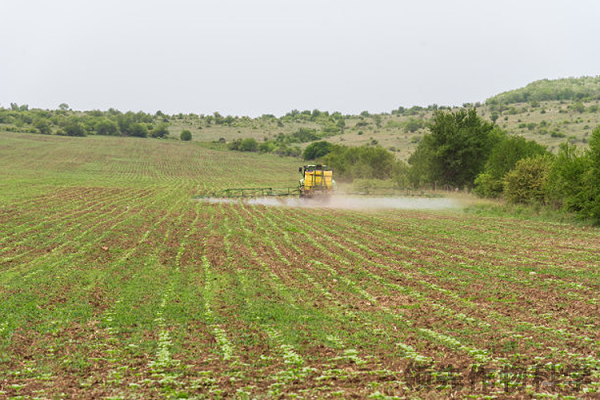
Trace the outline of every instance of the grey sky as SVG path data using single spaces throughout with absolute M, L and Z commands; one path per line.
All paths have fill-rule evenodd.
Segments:
M 489 1 L 479 0 L 347 1 L 229 0 L 213 1 L 93 0 L 16 1 L 0 0 L 0 106 L 8 107 L 10 102 L 51 109 L 64 102 L 79 110 L 116 108 L 120 110 L 210 113 L 256 116 L 265 113 L 280 115 L 292 109 L 316 109 L 349 113 L 388 111 L 403 106 L 438 104 L 451 105 L 480 101 L 505 90 L 515 89 L 537 79 L 600 74 L 599 28 L 600 0 L 525 0 Z

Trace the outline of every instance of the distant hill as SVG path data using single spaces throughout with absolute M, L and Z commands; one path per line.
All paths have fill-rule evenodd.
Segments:
M 166 115 L 159 111 L 154 114 L 123 112 L 112 109 L 105 111 L 73 111 L 65 103 L 56 110 L 29 109 L 27 105 L 10 104 L 10 108 L 0 107 L 0 131 L 76 135 L 105 135 L 167 137 L 178 141 L 182 130 L 190 130 L 193 140 L 210 144 L 215 141 L 221 147 L 237 140 L 251 138 L 257 140 L 259 151 L 291 156 L 299 154 L 313 139 L 351 146 L 381 146 L 395 153 L 397 159 L 407 160 L 424 135 L 428 133 L 428 124 L 436 111 L 474 107 L 482 118 L 492 121 L 505 132 L 537 141 L 556 153 L 560 144 L 569 141 L 585 148 L 593 129 L 600 124 L 600 76 L 536 81 L 524 87 L 493 96 L 484 103 L 469 103 L 452 107 L 438 105 L 403 107 L 383 113 L 371 113 L 365 111 L 357 115 L 344 115 L 338 112 L 314 110 L 292 110 L 282 117 L 267 114 L 253 118 L 245 116 L 223 116 L 216 112 L 212 114 L 186 114 Z
M 568 78 L 552 80 L 544 79 L 533 82 L 522 88 L 501 93 L 488 99 L 486 103 L 491 105 L 496 104 L 509 104 L 529 102 L 535 102 L 559 100 L 571 100 L 588 101 L 600 99 L 600 76 L 592 77 Z

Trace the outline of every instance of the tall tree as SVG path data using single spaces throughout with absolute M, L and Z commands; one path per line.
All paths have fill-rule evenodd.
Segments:
M 420 178 L 423 180 L 461 188 L 466 186 L 471 187 L 476 177 L 483 169 L 493 145 L 500 139 L 500 133 L 494 130 L 494 126 L 478 116 L 475 109 L 463 110 L 455 112 L 436 111 L 429 127 L 430 133 L 425 135 L 414 154 L 409 159 L 409 163 L 419 170 L 427 171 L 427 176 Z

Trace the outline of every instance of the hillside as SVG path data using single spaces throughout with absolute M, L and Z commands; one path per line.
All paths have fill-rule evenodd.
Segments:
M 584 147 L 592 130 L 600 124 L 600 76 L 536 81 L 525 87 L 493 96 L 484 103 L 464 103 L 461 107 L 475 107 L 480 115 L 496 124 L 507 133 L 522 136 L 529 140 L 534 140 L 554 151 L 567 140 Z M 344 115 L 345 126 L 344 131 L 325 139 L 330 142 L 354 146 L 378 144 L 394 152 L 399 159 L 406 160 L 413 151 L 423 134 L 427 133 L 427 125 L 436 109 L 455 109 L 460 108 L 431 105 L 426 107 L 399 108 L 388 113 L 372 114 L 365 112 L 360 115 Z M 174 124 L 175 130 L 188 128 L 192 130 L 195 139 L 203 141 L 223 138 L 228 141 L 238 138 L 252 137 L 259 141 L 282 134 L 287 135 L 302 127 L 322 129 L 333 121 L 327 119 L 311 118 L 315 111 L 305 112 L 295 119 L 284 116 L 278 119 L 260 118 L 249 120 L 236 120 L 232 126 L 206 125 L 201 118 L 197 119 L 192 116 L 183 116 Z M 307 144 L 301 144 L 302 149 Z
M 65 107 L 59 110 L 29 110 L 27 106 L 11 105 L 11 109 L 0 109 L 0 131 L 38 132 L 37 120 L 48 118 L 48 133 L 64 133 L 69 125 L 83 124 L 82 134 L 98 134 L 98 125 L 112 120 L 113 134 L 131 135 L 131 125 L 140 128 L 140 134 L 157 135 L 162 125 L 172 138 L 178 139 L 181 130 L 190 130 L 193 140 L 203 142 L 230 142 L 236 139 L 253 138 L 260 143 L 291 135 L 302 128 L 312 130 L 327 141 L 352 146 L 379 145 L 395 153 L 398 159 L 406 160 L 413 151 L 423 135 L 427 133 L 427 125 L 436 109 L 450 109 L 444 106 L 432 105 L 425 107 L 398 108 L 387 113 L 373 114 L 366 111 L 358 115 L 343 115 L 337 112 L 313 110 L 293 110 L 280 118 L 269 114 L 254 118 L 242 116 L 223 116 L 216 112 L 210 115 L 186 114 L 166 115 L 160 112 L 153 114 L 121 112 L 115 110 L 82 112 L 72 111 Z M 600 122 L 600 77 L 585 77 L 554 80 L 543 80 L 532 83 L 523 88 L 499 94 L 482 103 L 464 104 L 463 107 L 475 107 L 479 115 L 494 122 L 506 132 L 535 140 L 555 152 L 559 145 L 567 140 L 585 147 L 590 133 Z M 278 143 L 273 152 L 282 155 L 296 155 L 309 143 L 293 142 Z
M 479 115 L 496 123 L 501 129 L 510 134 L 519 135 L 547 146 L 551 151 L 557 151 L 558 145 L 568 140 L 585 148 L 589 136 L 594 128 L 600 124 L 600 99 L 582 101 L 564 100 L 504 104 L 486 103 L 464 104 L 476 108 Z M 427 125 L 436 109 L 448 109 L 445 107 L 430 106 L 396 110 L 389 113 L 344 116 L 345 126 L 343 133 L 339 132 L 325 139 L 329 142 L 354 146 L 378 144 L 394 152 L 399 159 L 406 160 L 414 150 L 420 139 L 427 131 Z M 182 129 L 191 129 L 195 140 L 204 141 L 218 140 L 223 137 L 227 142 L 237 138 L 253 137 L 260 142 L 266 138 L 272 139 L 281 134 L 288 135 L 302 127 L 320 130 L 332 122 L 323 118 L 313 121 L 309 119 L 286 120 L 285 116 L 279 119 L 263 118 L 235 120 L 231 125 L 207 125 L 201 117 L 185 115 L 173 120 L 172 130 L 176 132 Z M 297 144 L 302 148 L 308 144 Z
M 600 76 L 594 77 L 568 78 L 552 80 L 544 79 L 533 82 L 521 88 L 501 93 L 488 99 L 486 104 L 509 104 L 531 102 L 529 103 L 558 100 L 573 101 L 591 101 L 600 99 Z

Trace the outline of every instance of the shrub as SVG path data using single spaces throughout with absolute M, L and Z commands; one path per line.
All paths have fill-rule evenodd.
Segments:
M 129 129 L 130 135 L 130 136 L 146 138 L 148 135 L 148 129 L 145 124 L 139 123 L 132 123 Z
M 552 165 L 552 159 L 548 156 L 538 156 L 524 159 L 518 161 L 514 169 L 507 173 L 504 179 L 504 195 L 507 201 L 512 203 L 547 204 L 547 184 L 548 178 Z
M 180 140 L 185 141 L 191 141 L 192 137 L 192 135 L 190 131 L 188 130 L 182 130 L 180 134 Z
M 325 141 L 316 142 L 312 143 L 308 146 L 306 148 L 303 153 L 303 158 L 306 160 L 314 160 L 322 157 L 328 154 L 332 151 L 334 146 L 330 143 Z
M 585 112 L 585 107 L 580 101 L 576 101 L 578 102 L 573 103 L 569 108 L 576 112 L 581 113 Z
M 307 128 L 303 127 L 298 130 L 290 135 L 287 142 L 294 143 L 304 143 L 319 139 L 320 138 L 315 129 Z M 336 127 L 333 127 L 334 131 L 337 132 L 340 130 Z M 284 134 L 282 137 L 286 137 Z
M 240 151 L 247 152 L 257 152 L 258 150 L 258 142 L 253 138 L 247 138 L 243 140 L 242 139 L 240 147 Z
M 97 135 L 118 135 L 118 125 L 114 121 L 104 118 L 96 122 L 94 129 Z
M 394 128 L 400 128 L 404 125 L 401 122 L 392 120 L 388 120 L 385 125 L 385 128 L 393 129 Z
M 582 210 L 586 201 L 585 178 L 586 174 L 589 169 L 589 158 L 584 155 L 578 153 L 576 146 L 572 145 L 567 142 L 561 145 L 556 159 L 552 166 L 548 180 L 548 185 L 550 197 L 557 206 L 562 206 L 565 210 L 577 212 Z
M 81 137 L 86 136 L 85 127 L 81 122 L 75 121 L 70 121 L 64 128 L 64 134 L 68 136 L 74 136 Z
M 156 138 L 163 138 L 169 136 L 168 125 L 167 123 L 160 123 L 157 127 L 150 132 L 150 136 Z
M 49 123 L 47 119 L 43 118 L 39 118 L 41 119 L 36 120 L 34 124 L 34 127 L 42 134 L 51 134 L 52 131 Z
M 413 133 L 422 128 L 426 126 L 424 121 L 420 119 L 416 119 L 411 117 L 404 124 L 404 128 L 405 132 L 408 132 Z
M 269 153 L 273 152 L 276 148 L 277 147 L 275 143 L 271 141 L 266 141 L 262 143 L 261 143 L 258 148 L 258 151 L 262 153 Z
M 373 178 L 380 179 L 386 179 L 393 178 L 397 167 L 397 163 L 393 154 L 381 147 L 362 146 L 360 147 L 350 147 L 338 145 L 334 145 L 332 151 L 324 157 L 324 163 L 330 166 L 341 180 L 346 180 L 351 181 L 357 178 L 369 179 Z
M 493 147 L 491 151 L 482 173 L 475 179 L 476 193 L 484 197 L 496 197 L 501 195 L 503 188 L 503 179 L 506 174 L 515 167 L 516 163 L 520 160 L 529 157 L 546 154 L 545 147 L 533 141 L 528 141 L 521 137 L 515 136 L 503 136 L 499 142 Z

